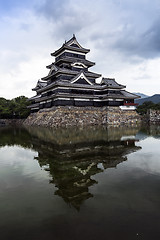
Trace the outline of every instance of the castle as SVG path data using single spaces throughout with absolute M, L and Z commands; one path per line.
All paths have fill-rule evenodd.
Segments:
M 31 112 L 36 112 L 42 109 L 46 108 L 50 108 L 53 106 L 69 106 L 84 107 L 88 106 L 93 107 L 113 106 L 118 106 L 122 109 L 127 110 L 135 110 L 136 106 L 133 100 L 140 97 L 125 90 L 124 90 L 126 86 L 120 84 L 115 81 L 115 79 L 107 78 L 102 77 L 101 82 L 97 84 L 96 79 L 101 77 L 101 74 L 96 73 L 92 72 L 89 68 L 95 65 L 95 63 L 86 59 L 86 55 L 90 50 L 82 47 L 79 43 L 74 35 L 70 40 L 65 42 L 60 48 L 50 55 L 55 57 L 55 61 L 46 67 L 50 70 L 49 71 L 48 75 L 40 80 L 38 80 L 36 87 L 31 90 L 36 91 L 36 95 L 30 98 L 31 104 L 29 107 L 31 110 Z

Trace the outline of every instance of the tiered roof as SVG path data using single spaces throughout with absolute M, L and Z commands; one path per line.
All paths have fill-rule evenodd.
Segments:
M 83 53 L 87 53 L 91 50 L 89 49 L 83 48 L 78 42 L 74 34 L 73 36 L 70 40 L 65 42 L 59 49 L 52 53 L 51 52 L 51 56 L 55 56 L 55 57 L 63 51 L 65 50 L 69 50 Z
M 115 81 L 115 79 L 109 78 L 102 78 L 101 85 L 105 85 L 110 88 L 122 89 L 127 87 L 125 86 L 120 84 Z
M 40 80 L 38 80 L 36 87 L 31 90 L 37 91 L 37 95 L 30 99 L 32 101 L 32 105 L 30 107 L 35 109 L 48 107 L 48 106 L 73 104 L 77 106 L 82 106 L 82 102 L 84 101 L 84 106 L 103 106 L 107 105 L 112 106 L 114 103 L 116 107 L 118 105 L 123 105 L 124 101 L 127 100 L 134 102 L 134 99 L 140 97 L 136 95 L 128 92 L 124 90 L 125 86 L 118 83 L 112 78 L 103 78 L 99 84 L 95 82 L 97 78 L 101 77 L 101 74 L 95 73 L 87 70 L 91 67 L 96 64 L 86 59 L 86 55 L 90 50 L 82 47 L 78 42 L 74 34 L 70 40 L 65 42 L 60 48 L 50 55 L 55 56 L 55 61 L 46 67 L 50 70 L 49 71 L 48 75 L 44 77 Z M 80 105 L 77 101 L 81 101 Z
M 42 78 L 42 80 L 47 80 L 53 76 L 55 76 L 61 73 L 62 74 L 64 74 L 76 76 L 78 73 L 79 75 L 79 71 L 71 70 L 64 68 L 60 68 L 58 69 L 57 67 L 57 70 L 52 72 L 53 73 L 47 76 Z M 101 74 L 94 73 L 89 71 L 85 71 L 81 70 L 81 72 L 85 72 L 83 73 L 88 77 L 98 78 L 101 77 Z

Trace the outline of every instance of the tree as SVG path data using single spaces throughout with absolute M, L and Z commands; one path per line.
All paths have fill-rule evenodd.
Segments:
M 30 111 L 27 107 L 29 105 L 28 98 L 24 96 L 20 96 L 20 97 L 15 98 L 11 100 L 7 100 L 4 98 L 0 98 L 0 118 L 4 119 L 5 118 L 25 118 L 29 115 Z
M 147 110 L 151 109 L 156 110 L 160 110 L 160 103 L 156 104 L 155 104 L 151 101 L 148 101 L 144 102 L 141 106 L 140 104 L 137 108 L 137 112 L 142 115 L 147 113 Z

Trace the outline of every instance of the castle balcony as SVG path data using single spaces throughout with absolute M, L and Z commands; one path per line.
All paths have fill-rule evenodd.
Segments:
M 136 103 L 124 103 L 124 106 L 138 106 L 138 104 Z

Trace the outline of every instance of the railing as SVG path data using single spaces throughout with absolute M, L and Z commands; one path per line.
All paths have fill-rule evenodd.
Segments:
M 138 104 L 136 103 L 124 103 L 124 106 L 138 106 Z

